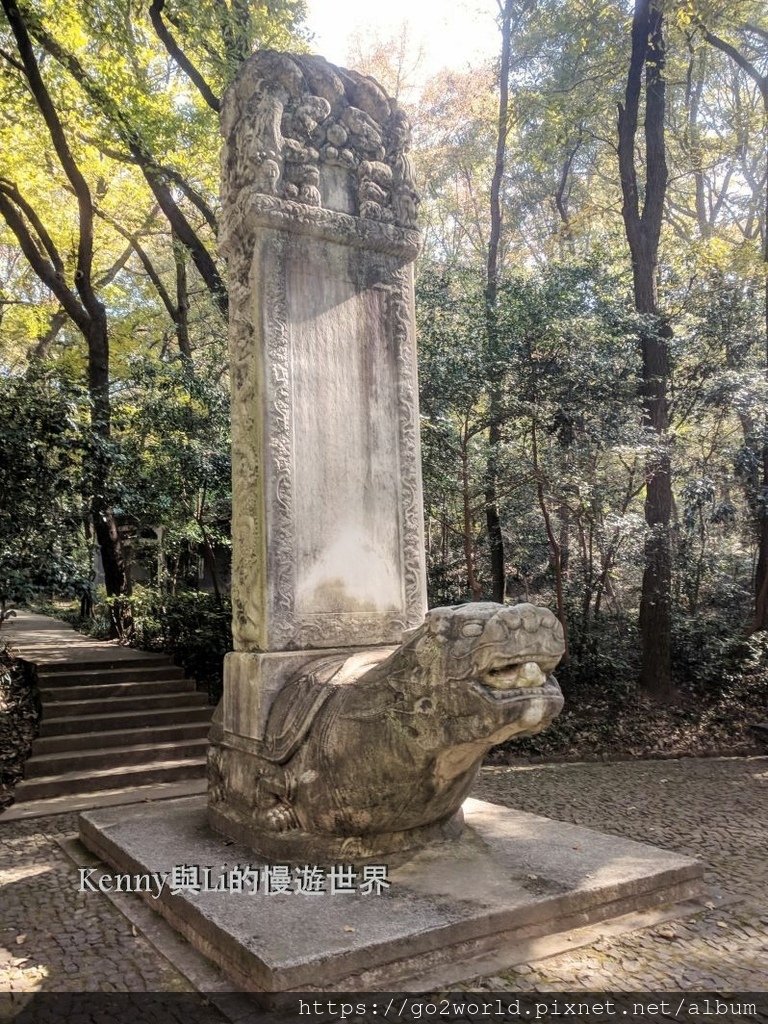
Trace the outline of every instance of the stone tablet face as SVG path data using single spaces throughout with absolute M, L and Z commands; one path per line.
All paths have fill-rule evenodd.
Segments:
M 294 515 L 296 576 L 295 603 L 297 614 L 397 614 L 405 600 L 401 553 L 397 367 L 391 358 L 387 338 L 391 315 L 387 289 L 353 281 L 343 267 L 334 267 L 330 260 L 311 260 L 317 252 L 289 260 L 286 269 L 287 312 L 291 330 L 291 393 L 293 412 Z
M 230 333 L 233 398 L 233 631 L 236 651 L 276 651 L 393 643 L 421 621 L 426 607 L 411 265 L 420 241 L 414 228 L 417 202 L 407 150 L 409 128 L 403 114 L 372 80 L 333 67 L 321 58 L 263 52 L 252 56 L 228 92 L 222 112 L 224 205 L 221 241 L 229 260 L 231 304 Z

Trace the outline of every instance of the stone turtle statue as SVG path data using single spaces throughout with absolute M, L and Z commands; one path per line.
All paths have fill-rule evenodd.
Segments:
M 362 854 L 404 848 L 437 834 L 455 834 L 461 827 L 460 808 L 490 747 L 513 737 L 530 735 L 545 729 L 562 708 L 563 698 L 552 672 L 564 651 L 562 626 L 550 611 L 527 604 L 504 606 L 488 602 L 430 610 L 423 625 L 407 633 L 400 647 L 318 659 L 281 689 L 271 708 L 255 781 L 254 822 L 265 834 L 281 838 L 272 849 L 291 852 L 291 838 L 336 837 L 327 849 L 335 853 Z

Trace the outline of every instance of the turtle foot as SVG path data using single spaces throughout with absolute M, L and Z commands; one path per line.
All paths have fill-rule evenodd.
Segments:
M 286 805 L 280 804 L 267 811 L 264 816 L 266 826 L 272 831 L 281 833 L 299 829 L 299 824 L 298 820 L 292 809 Z

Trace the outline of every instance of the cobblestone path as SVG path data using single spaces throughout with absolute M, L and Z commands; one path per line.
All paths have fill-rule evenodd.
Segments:
M 0 823 L 0 993 L 70 992 L 137 993 L 149 992 L 190 993 L 188 1000 L 171 1000 L 167 1010 L 156 1006 L 158 1022 L 178 1019 L 186 1024 L 217 1024 L 225 1019 L 193 991 L 186 979 L 143 938 L 103 894 L 79 892 L 77 869 L 56 843 L 57 838 L 77 832 L 77 814 L 64 814 L 46 818 Z M 134 1014 L 125 1005 L 123 1018 L 151 1024 L 151 1017 L 145 1013 L 149 1004 L 140 1001 Z M 32 1005 L 30 1019 L 43 1024 L 46 1011 L 54 1009 L 48 1001 L 38 1010 Z
M 593 945 L 514 969 L 500 978 L 480 980 L 473 987 L 514 990 L 719 991 L 768 991 L 768 757 L 741 759 L 712 759 L 601 764 L 563 764 L 521 768 L 486 768 L 473 796 L 666 848 L 700 859 L 707 866 L 706 881 L 740 900 L 674 923 L 601 940 Z
M 461 988 L 518 991 L 669 991 L 673 990 L 768 991 L 768 758 L 485 768 L 474 796 L 675 850 L 705 861 L 708 881 L 738 900 L 675 923 L 600 939 L 591 945 L 473 982 Z M 0 823 L 0 992 L 188 992 L 192 986 L 131 925 L 104 895 L 77 892 L 77 871 L 56 844 L 57 837 L 76 832 L 76 814 L 66 814 L 48 818 Z M 223 1018 L 198 996 L 184 1006 L 185 1024 L 213 1024 Z

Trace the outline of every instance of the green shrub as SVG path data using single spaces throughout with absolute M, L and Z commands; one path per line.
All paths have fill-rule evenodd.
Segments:
M 79 604 L 72 603 L 64 606 L 55 602 L 46 602 L 38 600 L 29 603 L 28 607 L 39 614 L 48 615 L 68 623 L 77 631 L 94 639 L 103 640 L 109 640 L 113 637 L 109 605 L 103 588 L 99 588 L 100 593 L 94 601 L 91 615 L 83 617 Z
M 7 642 L 0 643 L 0 810 L 12 801 L 12 790 L 23 776 L 24 764 L 30 753 L 33 739 L 37 733 L 40 714 L 39 696 L 28 669 L 16 656 Z
M 721 616 L 701 615 L 695 616 L 676 616 L 673 622 L 673 671 L 676 681 L 696 691 L 714 694 L 725 691 L 732 683 L 743 675 L 750 675 L 768 666 L 768 637 L 764 633 L 746 637 L 743 622 L 725 619 Z
M 576 694 L 584 687 L 601 687 L 615 696 L 626 696 L 634 689 L 639 670 L 639 640 L 636 623 L 627 619 L 606 615 L 592 617 L 585 628 L 581 614 L 572 605 L 566 611 L 568 623 L 569 643 L 569 660 L 557 667 L 555 674 L 565 694 Z
M 163 595 L 149 589 L 137 588 L 131 600 L 134 630 L 130 645 L 146 650 L 156 650 L 166 652 L 192 677 L 207 687 L 210 701 L 214 703 L 221 697 L 223 682 L 223 657 L 232 648 L 231 631 L 231 603 L 224 599 L 218 601 L 213 595 L 203 592 L 185 592 L 173 596 Z

